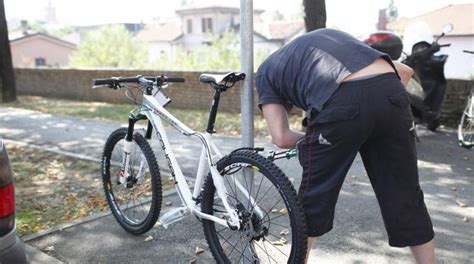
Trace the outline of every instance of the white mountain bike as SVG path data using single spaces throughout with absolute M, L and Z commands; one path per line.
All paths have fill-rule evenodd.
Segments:
M 470 149 L 474 146 L 474 87 L 472 87 L 465 107 L 458 127 L 458 136 L 459 144 L 463 147 Z M 474 51 L 463 50 L 466 53 L 474 54 Z
M 207 128 L 205 133 L 196 132 L 177 119 L 165 109 L 171 100 L 162 91 L 170 82 L 184 82 L 184 78 L 158 77 L 142 77 L 99 79 L 93 80 L 94 87 L 105 85 L 116 90 L 126 83 L 137 83 L 143 94 L 138 113 L 130 112 L 128 128 L 122 128 L 111 133 L 105 145 L 102 160 L 102 176 L 105 194 L 112 213 L 121 226 L 130 233 L 136 235 L 145 233 L 155 225 L 160 213 L 162 198 L 160 167 L 167 169 L 170 173 L 183 206 L 172 209 L 159 219 L 164 227 L 192 213 L 202 222 L 206 239 L 217 263 L 303 263 L 305 257 L 307 244 L 306 227 L 303 211 L 295 190 L 288 178 L 272 161 L 289 153 L 264 157 L 258 153 L 262 148 L 247 148 L 237 149 L 224 156 L 211 139 L 214 129 L 220 95 L 246 76 L 241 73 L 229 73 L 224 75 L 201 75 L 200 81 L 210 85 L 214 90 Z M 194 187 L 191 191 L 176 159 L 162 123 L 162 118 L 183 135 L 196 138 L 202 145 L 198 167 L 194 182 Z M 138 120 L 147 120 L 147 128 L 145 133 L 139 133 L 134 127 Z M 160 147 L 153 152 L 147 140 L 151 139 L 155 130 Z M 154 154 L 164 156 L 167 162 L 159 165 Z

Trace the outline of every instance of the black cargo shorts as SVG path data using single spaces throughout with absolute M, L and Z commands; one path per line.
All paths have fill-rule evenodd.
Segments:
M 390 245 L 398 247 L 419 245 L 430 241 L 434 236 L 432 224 L 424 202 L 423 194 L 419 184 L 413 118 L 410 110 L 407 92 L 394 73 L 387 73 L 363 80 L 343 82 L 321 111 L 308 121 L 308 128 L 305 138 L 298 146 L 300 162 L 303 168 L 303 175 L 299 192 L 306 214 L 309 237 L 320 236 L 332 229 L 336 202 L 345 177 L 359 151 L 381 210 Z

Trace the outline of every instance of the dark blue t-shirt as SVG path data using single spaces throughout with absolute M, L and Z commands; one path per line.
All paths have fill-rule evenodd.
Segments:
M 256 77 L 257 91 L 259 95 L 259 106 L 269 103 L 288 104 L 294 105 L 308 112 L 313 109 L 321 111 L 324 105 L 332 95 L 345 77 L 371 64 L 378 58 L 383 57 L 391 63 L 389 56 L 374 49 L 346 33 L 331 29 L 320 29 L 302 35 L 278 50 L 266 59 L 258 69 Z

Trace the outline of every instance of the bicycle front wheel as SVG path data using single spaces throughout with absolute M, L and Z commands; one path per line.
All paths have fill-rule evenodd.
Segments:
M 474 105 L 473 98 L 474 97 L 470 96 L 467 103 L 466 107 L 463 112 L 460 123 L 458 127 L 458 137 L 460 145 L 466 148 L 472 148 L 472 147 L 474 143 L 474 129 L 473 125 L 474 121 Z
M 135 235 L 140 235 L 150 230 L 156 223 L 160 213 L 162 197 L 161 181 L 159 168 L 154 155 L 148 143 L 144 137 L 138 133 L 133 134 L 132 145 L 129 158 L 128 171 L 129 176 L 126 181 L 121 183 L 119 179 L 123 173 L 122 169 L 124 154 L 124 143 L 127 132 L 127 128 L 122 128 L 115 131 L 109 136 L 104 149 L 102 160 L 102 176 L 105 194 L 110 208 L 114 216 L 120 225 L 128 232 Z
M 255 153 L 247 151 L 237 151 L 221 159 L 217 165 L 219 171 L 224 178 L 224 184 L 228 192 L 227 201 L 239 216 L 241 229 L 233 230 L 228 227 L 217 225 L 212 221 L 203 219 L 204 232 L 211 251 L 217 263 L 303 263 L 305 258 L 307 243 L 306 224 L 301 204 L 291 183 L 280 169 L 270 161 Z M 216 194 L 216 190 L 211 176 L 209 173 L 203 190 L 202 203 L 202 212 L 226 219 L 228 216 L 221 200 Z

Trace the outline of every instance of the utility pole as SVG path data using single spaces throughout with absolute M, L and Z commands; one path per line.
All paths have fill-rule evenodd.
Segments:
M 240 34 L 241 56 L 241 72 L 246 74 L 245 80 L 241 82 L 241 119 L 242 127 L 241 131 L 242 137 L 242 147 L 254 147 L 254 111 L 253 88 L 253 66 L 254 68 L 253 59 L 253 0 L 240 0 Z

